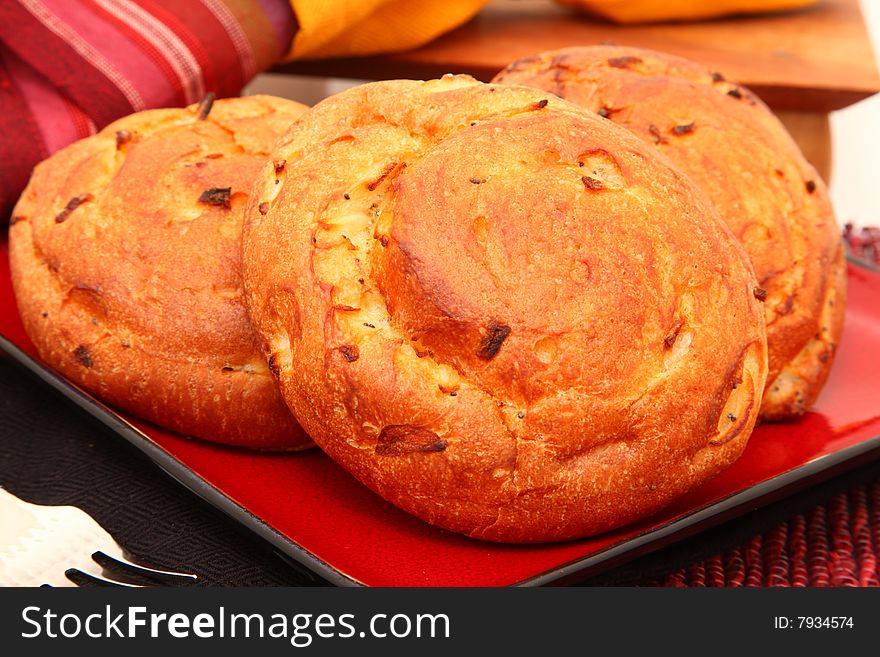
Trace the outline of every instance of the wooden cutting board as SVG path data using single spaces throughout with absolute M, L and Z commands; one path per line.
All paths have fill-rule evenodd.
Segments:
M 558 6 L 548 0 L 499 0 L 486 7 L 476 18 L 460 28 L 418 49 L 386 56 L 286 63 L 275 68 L 275 72 L 367 79 L 415 78 L 428 79 L 450 72 L 469 74 L 487 81 L 511 61 L 536 52 L 570 46 L 593 44 L 605 41 L 652 48 L 677 54 L 703 63 L 750 87 L 775 109 L 823 112 L 839 109 L 880 91 L 880 79 L 858 0 L 823 0 L 815 7 L 778 14 L 730 18 L 710 21 L 620 27 Z

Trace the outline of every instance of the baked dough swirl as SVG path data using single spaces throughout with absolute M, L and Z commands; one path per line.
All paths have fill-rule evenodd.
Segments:
M 178 109 L 150 110 L 122 118 L 91 137 L 72 144 L 38 165 L 13 214 L 9 245 L 14 289 L 25 328 L 45 362 L 103 401 L 180 432 L 223 443 L 266 449 L 297 449 L 312 445 L 288 410 L 261 355 L 244 305 L 240 255 L 243 212 L 253 181 L 274 142 L 307 108 L 299 103 L 270 97 L 245 97 Z
M 842 333 L 846 295 L 846 269 L 844 249 L 825 185 L 774 114 L 749 90 L 694 62 L 661 53 L 632 47 L 596 46 L 558 50 L 518 60 L 494 78 L 496 83 L 524 84 L 553 92 L 628 129 L 664 153 L 708 195 L 751 258 L 765 302 L 770 368 L 761 415 L 766 420 L 787 420 L 799 417 L 814 403 L 827 378 Z
M 766 341 L 761 304 L 754 295 L 755 280 L 746 256 L 699 191 L 649 147 L 621 129 L 566 102 L 533 89 L 484 85 L 464 75 L 437 80 L 377 82 L 344 92 L 319 103 L 284 138 L 266 167 L 250 201 L 244 236 L 245 283 L 252 319 L 286 400 L 317 444 L 368 486 L 393 503 L 431 523 L 478 538 L 509 542 L 551 541 L 596 533 L 649 514 L 727 466 L 742 452 L 755 421 L 766 374 Z

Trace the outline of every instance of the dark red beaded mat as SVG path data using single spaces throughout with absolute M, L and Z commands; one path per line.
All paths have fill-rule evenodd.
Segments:
M 759 534 L 729 550 L 668 573 L 663 577 L 643 582 L 647 586 L 702 587 L 763 587 L 767 586 L 796 587 L 875 587 L 880 586 L 880 486 L 880 479 L 870 483 L 858 485 L 803 514 L 798 514 L 767 532 Z

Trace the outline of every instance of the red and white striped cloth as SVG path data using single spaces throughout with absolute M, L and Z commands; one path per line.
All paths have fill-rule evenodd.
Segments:
M 185 105 L 201 100 L 208 91 L 220 97 L 236 95 L 252 77 L 285 56 L 298 26 L 288 0 L 99 0 L 0 0 L 0 221 L 7 219 L 35 164 L 62 147 L 93 132 L 121 116 L 147 108 Z

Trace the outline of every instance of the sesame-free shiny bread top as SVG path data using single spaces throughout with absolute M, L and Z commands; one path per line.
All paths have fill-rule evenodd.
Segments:
M 751 91 L 696 63 L 662 53 L 630 47 L 596 46 L 566 49 L 523 58 L 500 73 L 494 81 L 506 84 L 524 84 L 550 91 L 596 113 L 629 130 L 667 156 L 706 193 L 751 257 L 760 289 L 756 292 L 763 301 L 768 335 L 770 371 L 762 409 L 764 419 L 783 420 L 799 417 L 814 403 L 827 377 L 842 331 L 846 293 L 846 272 L 843 246 L 825 185 L 774 114 Z
M 77 384 L 108 403 L 178 431 L 211 440 L 250 447 L 295 449 L 311 444 L 285 406 L 256 344 L 243 300 L 240 259 L 241 222 L 253 181 L 272 145 L 307 108 L 291 101 L 268 97 L 246 97 L 179 109 L 148 110 L 120 119 L 93 136 L 73 144 L 38 165 L 12 216 L 10 251 L 14 287 L 23 322 L 42 359 Z
M 600 532 L 649 514 L 726 467 L 742 452 L 756 419 L 766 373 L 766 341 L 761 303 L 752 295 L 756 283 L 746 256 L 700 191 L 651 148 L 622 129 L 567 102 L 532 88 L 485 85 L 463 75 L 425 82 L 393 81 L 365 84 L 322 101 L 279 143 L 270 159 L 286 162 L 282 169 L 266 164 L 249 204 L 244 235 L 245 282 L 252 319 L 287 402 L 318 445 L 379 495 L 429 522 L 482 539 L 515 542 L 558 540 Z

